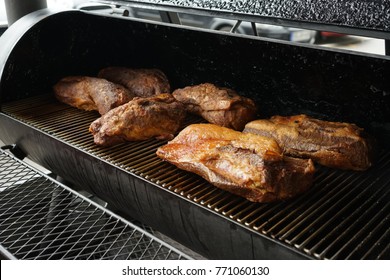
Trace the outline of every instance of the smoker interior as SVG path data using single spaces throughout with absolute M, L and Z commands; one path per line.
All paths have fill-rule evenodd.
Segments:
M 271 238 L 311 257 L 323 259 L 366 258 L 370 259 L 375 258 L 381 259 L 389 257 L 389 225 L 390 177 L 388 171 L 390 167 L 390 151 L 385 151 L 381 154 L 375 167 L 365 173 L 333 170 L 322 168 L 317 173 L 314 187 L 307 193 L 291 201 L 269 204 L 252 203 L 211 186 L 201 178 L 180 170 L 156 157 L 155 150 L 165 142 L 153 140 L 118 145 L 113 148 L 101 148 L 96 146 L 88 130 L 89 123 L 98 117 L 96 113 L 81 111 L 55 101 L 52 95 L 45 95 L 3 105 L 4 112 L 43 132 L 80 150 L 110 164 L 129 176 L 136 176 L 144 179 L 154 186 L 143 186 L 129 179 L 129 182 L 118 181 L 117 174 L 109 174 L 113 171 L 101 164 L 87 172 L 94 172 L 90 174 L 83 170 L 74 176 L 88 180 L 82 183 L 88 185 L 99 195 L 129 215 L 142 219 L 148 218 L 148 222 L 159 228 L 162 221 L 150 221 L 148 215 L 137 214 L 157 205 L 139 205 L 151 200 L 148 196 L 156 195 L 153 189 L 145 190 L 136 190 L 143 187 L 164 189 L 170 193 L 225 218 L 231 223 L 234 237 L 234 223 L 256 234 Z M 206 238 L 211 242 L 217 242 L 216 247 L 223 246 L 225 241 L 221 235 L 227 235 L 216 228 L 198 221 L 197 213 L 187 212 L 183 206 L 177 205 L 177 209 L 168 209 L 160 202 L 158 211 L 163 211 L 165 216 L 163 222 L 169 225 L 178 223 L 167 219 L 187 219 L 186 215 L 195 215 L 196 224 L 183 229 L 190 238 Z M 202 236 L 202 230 L 207 231 L 205 227 L 212 227 L 212 236 Z M 67 162 L 63 162 L 58 172 L 64 173 L 63 169 L 70 168 L 65 166 Z M 251 239 L 238 241 L 249 247 Z M 82 169 L 91 167 L 76 160 Z M 96 177 L 97 181 L 92 184 L 87 182 Z M 212 256 L 218 252 L 207 252 Z M 91 161 L 92 166 L 99 163 Z M 186 226 L 186 220 L 181 227 Z M 99 180 L 106 180 L 103 184 Z M 71 168 L 72 173 L 77 171 Z M 196 234 L 200 236 L 190 236 Z
M 87 188 L 120 212 L 151 226 L 209 258 L 272 259 L 284 258 L 347 259 L 389 259 L 390 153 L 388 144 L 389 96 L 390 83 L 385 78 L 389 73 L 389 62 L 387 58 L 342 52 L 327 51 L 316 47 L 310 47 L 212 32 L 205 32 L 190 28 L 180 28 L 159 24 L 92 15 L 79 12 L 66 12 L 48 16 L 38 22 L 20 38 L 6 59 L 0 90 L 2 103 L 0 118 L 2 140 L 7 143 L 15 143 L 34 160 L 76 185 Z M 165 72 L 174 88 L 207 81 L 234 88 L 242 94 L 255 100 L 259 108 L 259 117 L 304 113 L 330 120 L 354 122 L 363 127 L 378 140 L 378 157 L 373 167 L 365 172 L 343 171 L 319 167 L 311 190 L 292 200 L 267 204 L 253 203 L 218 189 L 197 176 L 180 170 L 156 157 L 155 150 L 166 142 L 154 140 L 121 144 L 110 148 L 97 147 L 88 131 L 89 124 L 99 116 L 95 113 L 81 111 L 58 102 L 53 97 L 51 87 L 57 80 L 66 75 L 95 75 L 99 69 L 112 65 L 121 65 L 133 67 L 157 67 Z M 201 121 L 190 117 L 186 124 Z

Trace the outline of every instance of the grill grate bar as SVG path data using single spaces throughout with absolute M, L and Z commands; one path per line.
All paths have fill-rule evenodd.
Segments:
M 203 198 L 202 203 L 202 204 L 206 206 L 210 209 L 215 209 L 218 204 L 223 202 L 226 197 L 226 196 L 225 192 L 219 189 L 216 189 L 216 192 L 208 197 Z
M 275 222 L 275 225 L 282 223 L 289 219 L 289 217 L 298 212 L 307 204 L 314 204 L 317 198 L 316 193 L 319 188 L 318 183 L 316 183 L 310 191 L 311 195 L 309 197 L 303 196 L 298 197 L 290 203 L 285 203 L 283 202 L 274 204 L 270 204 L 265 208 L 269 208 L 265 210 L 261 208 L 257 209 L 252 212 L 254 214 L 249 213 L 244 217 L 242 219 L 245 224 L 259 231 L 261 231 L 267 234 L 272 231 L 274 227 L 266 228 L 269 223 L 274 220 L 279 222 Z M 325 177 L 329 175 L 321 168 L 316 176 L 315 181 L 316 182 L 319 182 Z
M 67 109 L 63 109 L 61 115 L 54 115 L 50 114 L 45 118 L 42 119 L 38 122 L 36 124 L 39 128 L 43 127 L 49 130 L 53 130 L 53 132 L 59 132 L 67 130 L 82 125 L 85 129 L 85 124 L 96 119 L 96 116 L 88 116 L 88 118 L 83 117 L 82 114 L 73 114 L 72 110 Z M 63 124 L 60 126 L 57 124 Z
M 86 141 L 90 141 L 90 135 L 86 133 L 82 134 L 81 134 L 73 138 L 72 139 L 72 145 L 73 145 L 81 149 L 84 149 L 84 144 Z
M 376 190 L 369 199 L 365 200 L 357 209 L 356 212 L 346 218 L 332 230 L 327 234 L 334 235 L 334 241 L 329 244 L 318 256 L 321 257 L 326 255 L 328 251 L 335 247 L 337 243 L 341 242 L 344 246 L 338 251 L 340 252 L 331 257 L 334 258 L 351 243 L 356 243 L 359 237 L 365 236 L 367 232 L 369 232 L 370 225 L 375 221 L 377 217 L 381 217 L 388 212 L 390 206 L 389 202 L 383 209 L 376 209 L 378 208 L 374 200 L 379 199 L 382 197 L 389 197 L 390 189 L 386 191 L 385 184 L 383 187 Z M 363 192 L 353 200 L 346 204 L 345 207 L 336 215 L 342 215 L 342 210 L 346 209 L 358 201 L 362 200 L 366 192 Z M 319 241 L 311 250 L 315 250 L 321 246 L 323 242 Z M 356 232 L 357 227 L 362 224 L 367 224 L 360 231 Z M 351 226 L 347 230 L 341 231 L 345 224 L 350 224 Z M 349 231 L 355 232 L 353 238 L 347 237 L 350 235 Z M 328 226 L 329 222 L 319 229 L 320 230 L 324 227 Z M 376 214 L 372 216 L 374 212 Z
M 2 106 L 3 111 L 12 116 L 60 139 L 127 172 L 138 175 L 160 187 L 180 195 L 184 198 L 200 205 L 250 229 L 284 244 L 293 250 L 302 252 L 313 258 L 327 258 L 336 259 L 349 257 L 354 258 L 382 258 L 388 255 L 386 247 L 374 245 L 388 241 L 388 207 L 385 200 L 389 186 L 390 174 L 387 172 L 390 160 L 390 150 L 381 151 L 382 159 L 378 160 L 372 168 L 365 172 L 354 172 L 320 168 L 316 173 L 314 185 L 308 192 L 292 200 L 265 204 L 253 203 L 216 188 L 198 176 L 181 170 L 159 159 L 155 154 L 157 148 L 166 142 L 153 139 L 139 142 L 125 143 L 112 147 L 98 147 L 93 142 L 93 138 L 88 131 L 89 123 L 99 115 L 94 112 L 84 112 L 59 103 L 49 96 L 19 101 Z M 48 108 L 47 112 L 34 115 L 35 110 L 31 109 L 26 117 L 26 108 L 39 108 Z M 365 217 L 379 217 L 370 221 L 370 227 L 358 226 L 362 224 Z M 187 119 L 187 124 L 199 122 L 198 118 Z M 336 254 L 347 241 L 351 241 L 350 246 L 346 246 L 340 253 Z M 355 250 L 351 244 L 362 244 L 361 249 Z M 64 109 L 55 113 L 51 107 Z M 374 236 L 368 233 L 375 229 Z M 385 197 L 377 202 L 380 196 Z M 126 253 L 117 256 L 122 258 Z M 354 219 L 359 222 L 354 224 Z M 354 237 L 359 233 L 359 238 Z M 63 125 L 63 130 L 59 129 Z
M 137 172 L 142 173 L 145 169 L 145 165 L 155 162 L 155 155 L 145 154 L 141 154 L 134 159 L 137 160 L 143 158 L 142 163 L 137 161 L 136 163 L 128 164 L 126 165 L 129 167 L 133 170 L 137 170 Z M 146 170 L 148 170 L 147 168 Z
M 170 187 L 175 186 L 181 187 L 179 186 L 183 184 L 180 182 L 189 181 L 195 178 L 196 177 L 192 174 L 186 173 L 188 174 L 181 174 L 177 172 L 177 169 L 172 166 L 169 166 L 168 171 L 158 176 L 156 176 L 156 181 L 157 181 L 162 185 L 169 185 Z
M 349 195 L 351 194 L 353 190 L 349 190 L 348 186 L 343 191 L 350 191 L 343 195 L 345 196 L 340 196 L 344 193 L 338 192 L 330 192 L 322 198 L 321 202 L 321 207 L 319 208 L 315 207 L 311 207 L 307 210 L 308 214 L 307 214 L 305 219 L 303 219 L 293 227 L 292 227 L 280 238 L 287 238 L 293 231 L 297 231 L 298 227 L 304 227 L 302 228 L 313 226 L 317 223 L 321 223 L 323 225 L 317 230 L 320 230 L 329 224 L 332 221 L 328 221 L 323 223 L 320 221 L 326 221 L 326 217 L 332 216 L 333 214 L 337 215 L 342 213 L 339 212 L 335 213 L 335 208 L 329 206 L 333 204 L 334 200 L 338 201 L 338 199 L 342 199 L 342 201 L 347 200 Z M 293 238 L 288 242 L 295 243 L 300 239 L 302 239 L 302 236 L 307 235 L 309 231 L 300 231 L 302 232 Z M 300 246 L 304 246 L 311 240 L 306 238 L 306 241 L 300 244 Z M 312 221 L 314 216 L 314 221 L 307 225 L 307 221 L 308 222 Z M 358 181 L 357 180 L 353 180 L 351 183 L 352 184 Z
M 240 197 L 239 197 L 231 195 L 230 197 L 226 199 L 226 203 L 221 204 L 221 206 L 217 206 L 214 208 L 216 211 L 225 215 L 226 213 L 231 211 L 231 208 L 235 207 L 235 205 L 236 205 L 243 202 L 243 201 L 246 202 Z
M 210 188 L 209 184 L 205 182 L 200 182 L 202 183 L 198 184 L 190 189 L 183 190 L 182 189 L 180 193 L 184 196 L 190 199 L 193 198 L 195 199 L 196 198 L 198 194 L 200 194 L 205 191 L 205 188 Z M 174 189 L 174 186 L 170 186 L 170 189 Z
M 371 198 L 375 194 L 371 194 L 371 187 L 364 188 L 366 181 L 360 176 L 353 176 L 345 179 L 347 183 L 344 184 L 343 188 L 339 189 L 336 193 L 325 197 L 327 201 L 323 203 L 324 207 L 320 209 L 316 209 L 312 211 L 303 219 L 299 222 L 293 230 L 297 230 L 298 226 L 310 228 L 317 228 L 317 231 L 307 237 L 309 230 L 303 230 L 290 241 L 297 245 L 299 239 L 303 239 L 306 240 L 298 245 L 304 247 L 315 238 L 317 233 L 322 231 L 322 230 L 327 227 L 332 229 L 326 231 L 330 237 L 334 230 L 332 225 L 330 224 L 343 215 L 346 211 L 352 207 L 356 207 L 356 211 L 349 215 L 349 219 L 355 215 L 359 215 L 359 209 L 362 205 L 357 203 L 367 192 Z M 317 247 L 323 242 L 329 239 L 323 239 L 315 246 Z M 342 218 L 341 223 L 345 223 L 347 219 Z M 327 209 L 326 205 L 330 205 L 333 206 Z M 386 186 L 386 184 L 379 186 L 382 187 Z M 342 225 L 338 223 L 340 229 Z M 307 219 L 310 222 L 305 223 Z M 375 173 L 372 177 L 376 177 Z M 354 199 L 350 200 L 352 196 Z M 305 249 L 309 252 L 308 248 Z M 371 178 L 365 178 L 368 180 Z
M 360 244 L 345 258 L 348 259 L 353 259 L 360 258 L 365 259 L 364 255 L 367 255 L 366 249 L 363 249 L 368 247 L 371 251 L 375 248 L 375 244 L 376 244 L 380 243 L 382 239 L 387 241 L 388 242 L 383 244 L 388 244 L 390 240 L 388 231 L 389 227 L 389 223 L 388 223 L 390 216 L 390 215 L 387 215 L 384 221 L 382 219 L 375 227 L 375 228 L 370 231 L 370 234 L 366 235 L 366 236 Z M 373 236 L 379 235 L 379 237 L 383 230 L 383 229 L 387 229 L 387 232 L 380 237 L 378 239 L 377 237 L 373 238 Z M 385 253 L 387 254 L 386 259 L 389 259 L 390 256 L 390 252 Z M 363 254 L 362 258 L 361 254 Z
M 269 235 L 272 235 L 273 238 L 277 237 L 275 231 L 276 226 L 283 227 L 278 230 L 282 231 L 286 226 L 286 228 L 294 223 L 294 221 L 298 221 L 297 217 L 305 217 L 303 213 L 307 207 L 316 204 L 318 204 L 319 194 L 318 194 L 321 189 L 318 183 L 317 176 L 314 186 L 305 194 L 298 197 L 294 200 L 290 202 L 282 202 L 273 204 L 269 204 L 260 215 L 256 216 L 256 215 L 250 217 L 249 221 L 247 223 L 255 229 Z M 326 178 L 328 176 L 323 176 Z
M 169 185 L 166 185 L 168 189 L 173 190 L 177 193 L 179 193 L 184 196 L 185 196 L 193 190 L 197 185 L 200 189 L 201 188 L 206 185 L 207 185 L 207 183 L 201 180 L 193 180 L 194 178 L 192 175 L 191 177 L 185 179 L 181 181 L 181 177 L 171 181 Z M 177 182 L 180 184 L 171 184 L 174 183 Z M 195 178 L 195 179 L 200 179 L 196 177 Z M 186 183 L 183 182 L 188 182 Z
M 79 124 L 75 123 L 71 125 L 70 125 L 72 129 L 70 129 L 66 131 L 63 131 L 68 128 L 66 126 L 62 126 L 62 127 L 56 129 L 52 129 L 52 130 L 51 134 L 60 137 L 66 137 L 69 132 L 76 131 L 78 130 L 81 134 L 76 136 L 75 138 L 78 139 L 81 137 L 89 135 L 87 136 L 91 137 L 90 133 L 89 132 L 87 127 L 87 129 L 85 128 L 86 124 L 85 123 L 81 123 Z
M 379 211 L 375 216 L 371 216 L 372 211 L 367 211 L 358 218 L 357 222 L 364 219 L 365 225 L 355 234 L 354 238 L 346 242 L 340 249 L 332 258 L 336 258 L 344 252 L 347 247 L 355 248 L 351 250 L 346 250 L 350 253 L 344 258 L 348 259 L 353 258 L 354 255 L 358 254 L 359 250 L 365 242 L 366 243 L 371 242 L 371 236 L 377 234 L 375 233 L 379 231 L 387 225 L 387 229 L 389 225 L 389 217 L 390 215 L 384 215 L 390 209 L 390 203 L 385 208 Z M 354 246 L 355 243 L 358 243 L 357 247 Z M 371 209 L 375 208 L 373 205 Z M 387 191 L 387 196 L 389 193 Z M 369 233 L 367 236 L 367 231 Z M 359 242 L 356 241 L 359 240 Z
M 377 243 L 368 250 L 362 258 L 365 259 L 371 259 L 376 258 L 377 260 L 381 259 L 385 260 L 389 260 L 390 258 L 390 228 L 387 228 L 386 233 L 379 239 Z M 385 247 L 383 248 L 382 244 L 383 245 L 384 243 Z
M 317 217 L 318 213 L 322 214 L 327 209 L 329 209 L 329 199 L 339 192 L 337 189 L 327 190 L 326 185 L 338 184 L 345 178 L 338 176 L 334 177 L 333 171 L 329 176 L 324 178 L 317 186 L 317 188 L 311 190 L 314 194 L 310 197 L 308 201 L 304 202 L 302 197 L 298 203 L 289 207 L 294 210 L 288 212 L 288 214 L 284 216 L 286 211 L 282 210 L 279 215 L 286 217 L 284 218 L 273 217 L 263 226 L 265 232 L 272 232 L 273 237 L 282 239 L 283 240 L 287 240 L 289 234 L 303 224 L 307 220 L 313 217 Z M 298 214 L 303 215 L 304 218 L 297 220 L 295 218 Z M 280 219 L 278 223 L 269 223 L 276 219 Z M 304 234 L 306 232 L 301 232 L 300 234 Z M 298 235 L 294 237 L 299 238 L 299 234 Z M 295 239 L 290 241 L 295 242 Z
M 20 259 L 99 259 L 104 255 L 104 259 L 127 258 L 136 259 L 141 256 L 148 259 L 154 256 L 159 259 L 163 258 L 188 259 L 189 257 L 131 223 L 124 220 L 85 197 L 60 184 L 41 172 L 35 170 L 26 164 L 0 149 L 0 241 L 2 250 L 7 250 L 7 255 Z M 112 251 L 107 251 L 107 248 L 121 248 L 126 254 L 121 256 Z M 133 236 L 135 240 L 129 238 L 126 244 L 121 243 L 124 236 Z M 127 255 L 128 251 L 133 251 L 137 254 Z M 133 248 L 136 242 L 142 246 Z M 138 239 L 142 235 L 142 242 Z
M 108 146 L 105 150 L 104 153 L 97 153 L 98 156 L 104 157 L 105 154 L 109 155 L 112 159 L 113 160 L 119 160 L 121 164 L 125 165 L 129 162 L 134 161 L 138 163 L 140 158 L 146 154 L 150 154 L 150 149 L 158 148 L 161 144 L 161 142 L 157 142 L 156 140 L 152 139 L 151 140 L 147 140 L 138 142 L 131 143 L 134 144 L 129 146 L 124 147 L 124 150 L 130 148 L 131 150 L 121 154 L 119 153 L 118 152 L 114 158 L 112 152 L 111 154 L 111 150 Z
M 54 102 L 53 97 L 49 95 L 39 95 L 35 96 L 24 99 L 19 100 L 19 102 L 15 102 L 7 103 L 6 105 L 7 109 L 11 111 L 16 114 L 23 114 L 26 110 L 36 108 L 41 106 L 45 104 L 53 104 Z

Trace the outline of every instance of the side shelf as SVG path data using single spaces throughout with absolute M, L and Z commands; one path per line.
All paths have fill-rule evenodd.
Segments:
M 117 259 L 174 260 L 191 259 L 191 257 L 166 243 L 140 227 L 125 220 L 86 197 L 44 174 L 0 149 L 0 259 L 39 259 L 43 260 L 56 259 Z

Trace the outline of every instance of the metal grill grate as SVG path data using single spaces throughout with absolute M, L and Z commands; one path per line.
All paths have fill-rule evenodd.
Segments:
M 269 204 L 253 203 L 216 188 L 198 176 L 179 170 L 174 166 L 160 160 L 155 154 L 157 147 L 164 145 L 162 141 L 152 140 L 121 144 L 114 147 L 104 148 L 96 146 L 88 130 L 89 125 L 98 115 L 92 112 L 84 112 L 59 103 L 49 96 L 40 96 L 3 105 L 3 111 L 13 117 L 18 119 L 78 148 L 120 168 L 142 177 L 201 206 L 220 214 L 231 220 L 239 223 L 250 230 L 263 234 L 296 250 L 318 259 L 390 259 L 390 150 L 383 151 L 375 166 L 366 172 L 351 172 L 322 168 L 317 171 L 314 185 L 311 190 L 294 200 Z
M 87 198 L 80 195 L 42 173 L 33 169 L 25 163 L 18 160 L 1 150 L 0 151 L 0 241 L 2 254 L 20 259 L 120 259 L 124 260 L 131 259 L 159 260 L 172 259 L 188 259 L 189 257 L 172 247 L 156 238 L 151 234 L 111 213 Z

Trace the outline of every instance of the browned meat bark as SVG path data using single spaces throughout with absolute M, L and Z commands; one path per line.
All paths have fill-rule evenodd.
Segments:
M 303 115 L 296 115 L 287 117 L 275 116 L 268 120 L 256 120 L 249 123 L 245 127 L 244 132 L 253 133 L 275 139 L 286 154 L 294 157 L 309 158 L 322 165 L 335 168 L 355 170 L 365 170 L 371 166 L 372 150 L 370 142 L 363 136 L 364 132 L 362 128 L 350 123 L 332 122 L 320 120 Z
M 186 87 L 182 89 L 178 89 L 173 92 L 174 97 L 185 105 L 188 112 L 196 114 L 201 116 L 209 122 L 215 124 L 237 130 L 242 130 L 246 123 L 254 119 L 256 112 L 256 107 L 254 103 L 251 99 L 240 96 L 234 91 L 231 89 L 225 88 L 221 88 L 209 83 L 205 83 L 199 85 Z
M 115 83 L 120 84 L 126 87 L 132 93 L 137 96 L 142 97 L 147 97 L 163 93 L 170 93 L 170 85 L 168 80 L 165 74 L 161 70 L 155 69 L 134 69 L 122 67 L 108 67 L 103 69 L 98 73 L 98 77 L 103 78 Z
M 283 156 L 277 143 L 272 139 L 252 134 L 241 132 L 211 124 L 195 124 L 187 127 L 174 139 L 156 150 L 158 156 L 182 169 L 198 174 L 217 187 L 241 196 L 253 202 L 266 202 L 289 199 L 307 190 L 312 185 L 315 168 L 311 160 L 291 158 Z
M 132 141 L 145 140 L 154 137 L 160 139 L 172 139 L 184 120 L 185 116 L 185 111 L 181 103 L 177 102 L 171 94 L 163 94 L 145 98 L 137 97 L 125 104 L 113 109 L 91 124 L 89 130 L 94 136 L 94 142 L 99 145 L 105 146 L 109 146 L 128 141 Z
M 134 97 L 127 89 L 120 85 L 115 84 L 104 79 L 84 76 L 70 76 L 62 79 L 54 86 L 54 91 L 56 98 L 60 101 L 77 108 L 80 109 L 89 111 L 94 110 L 98 111 L 102 115 L 106 113 L 113 108 L 114 108 L 129 101 Z

